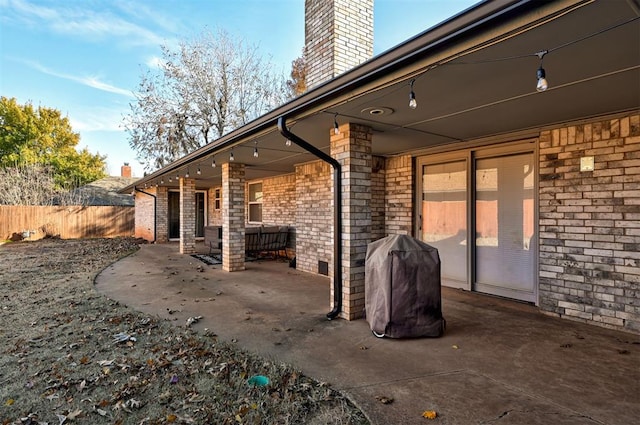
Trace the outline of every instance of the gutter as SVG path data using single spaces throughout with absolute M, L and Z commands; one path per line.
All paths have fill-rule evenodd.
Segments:
M 286 115 L 283 115 L 278 118 L 277 124 L 279 130 L 282 135 L 293 143 L 331 165 L 333 169 L 334 185 L 334 251 L 333 255 L 334 259 L 333 287 L 334 297 L 334 305 L 332 310 L 326 314 L 327 319 L 331 320 L 337 317 L 340 313 L 342 309 L 342 203 L 341 164 L 334 158 L 289 131 L 286 125 Z
M 134 188 L 133 186 L 134 191 L 142 193 L 149 196 L 153 197 L 154 201 L 154 205 L 153 212 L 154 210 L 153 218 L 154 228 L 153 239 L 150 243 L 155 243 L 157 238 L 157 221 L 156 217 L 157 207 L 157 196 L 137 188 L 135 185 Z

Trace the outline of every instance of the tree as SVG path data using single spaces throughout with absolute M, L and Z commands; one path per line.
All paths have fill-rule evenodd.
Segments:
M 190 41 L 181 41 L 176 51 L 162 45 L 162 62 L 158 69 L 146 72 L 142 77 L 136 95 L 136 101 L 130 105 L 130 113 L 124 118 L 124 126 L 130 135 L 129 145 L 137 152 L 139 161 L 150 171 L 161 167 L 243 125 L 292 98 L 284 77 L 274 72 L 270 60 L 261 57 L 258 47 L 249 45 L 221 30 L 214 34 L 207 31 Z
M 21 167 L 37 165 L 42 169 L 47 169 L 52 175 L 56 188 L 68 190 L 101 178 L 105 176 L 105 157 L 98 154 L 91 154 L 86 148 L 77 152 L 76 147 L 80 140 L 79 134 L 73 131 L 68 118 L 62 116 L 59 110 L 43 107 L 34 108 L 30 102 L 20 106 L 14 98 L 0 97 L 0 168 Z
M 306 57 L 303 52 L 303 55 L 292 62 L 292 69 L 290 75 L 291 79 L 287 81 L 287 85 L 289 88 L 293 96 L 297 96 L 302 94 L 307 91 L 307 86 L 306 79 L 308 71 L 306 60 Z

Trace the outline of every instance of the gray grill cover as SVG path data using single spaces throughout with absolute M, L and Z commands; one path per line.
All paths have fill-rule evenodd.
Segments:
M 406 235 L 392 235 L 369 244 L 367 248 L 365 267 L 365 305 L 366 319 L 375 333 L 394 338 L 417 337 L 436 337 L 442 335 L 444 328 L 444 320 L 442 316 L 441 301 L 440 258 L 436 248 Z

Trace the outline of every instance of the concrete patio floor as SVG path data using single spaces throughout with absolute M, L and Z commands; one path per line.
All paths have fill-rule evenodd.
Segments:
M 447 321 L 447 331 L 442 338 L 405 340 L 379 339 L 373 336 L 366 321 L 326 320 L 325 315 L 330 309 L 329 278 L 295 271 L 282 261 L 247 262 L 247 271 L 231 273 L 223 272 L 220 265 L 210 266 L 190 256 L 179 254 L 176 244 L 142 245 L 138 252 L 111 265 L 96 278 L 96 287 L 100 292 L 137 310 L 169 319 L 182 327 L 189 316 L 204 316 L 193 328 L 200 330 L 209 329 L 225 341 L 234 341 L 240 347 L 289 364 L 347 394 L 375 424 L 637 424 L 640 417 L 640 336 L 573 322 L 543 315 L 534 306 L 477 294 L 443 288 L 443 313 Z M 425 410 L 435 410 L 439 416 L 433 422 L 421 417 Z M 394 400 L 389 404 L 380 403 L 380 396 Z

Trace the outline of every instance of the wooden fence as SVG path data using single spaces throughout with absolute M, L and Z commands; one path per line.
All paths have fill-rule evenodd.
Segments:
M 25 236 L 29 240 L 40 239 L 47 236 L 58 237 L 65 239 L 72 239 L 102 237 L 133 236 L 135 229 L 135 218 L 134 207 L 130 206 L 14 206 L 0 205 L 0 240 L 14 239 L 15 240 Z

